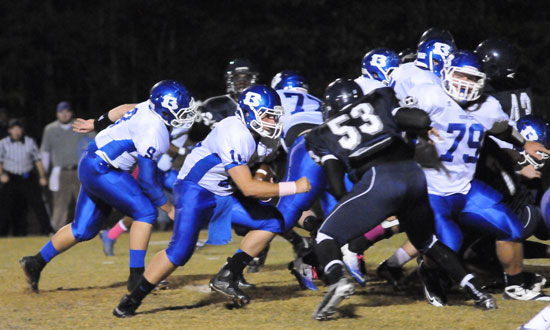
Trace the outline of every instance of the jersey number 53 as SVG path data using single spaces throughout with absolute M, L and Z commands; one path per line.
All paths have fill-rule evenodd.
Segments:
M 327 125 L 333 134 L 343 136 L 338 141 L 342 148 L 352 150 L 356 148 L 361 142 L 361 136 L 360 132 L 371 135 L 374 135 L 383 130 L 383 124 L 379 116 L 373 114 L 374 110 L 371 104 L 367 103 L 362 103 L 357 105 L 351 110 L 349 114 L 343 114 L 336 117 L 327 122 Z M 358 127 L 342 125 L 352 118 L 361 118 L 364 123 Z

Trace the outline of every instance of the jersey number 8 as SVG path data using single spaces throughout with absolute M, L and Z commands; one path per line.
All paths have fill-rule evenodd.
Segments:
M 349 114 L 343 114 L 327 122 L 327 125 L 333 134 L 344 136 L 338 140 L 338 141 L 343 148 L 350 150 L 355 149 L 361 142 L 361 135 L 359 131 L 366 134 L 374 135 L 383 130 L 383 124 L 381 120 L 377 115 L 373 114 L 374 110 L 371 104 L 366 103 L 362 103 L 357 105 L 351 110 Z M 364 123 L 358 127 L 341 125 L 351 119 L 349 118 L 361 118 Z

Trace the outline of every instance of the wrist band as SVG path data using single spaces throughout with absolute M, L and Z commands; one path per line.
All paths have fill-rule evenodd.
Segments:
M 264 176 L 268 174 L 267 171 L 266 171 L 262 169 L 257 169 L 256 172 L 256 174 L 260 174 L 264 175 Z
M 184 155 L 185 155 L 187 151 L 186 148 L 182 147 L 181 146 L 178 150 L 178 154 L 183 156 Z
M 94 120 L 94 130 L 97 132 L 99 132 L 114 123 L 114 122 L 111 121 L 108 116 L 109 112 L 105 112 L 107 113 L 102 114 L 99 118 Z
M 279 196 L 284 196 L 296 194 L 297 187 L 295 182 L 291 181 L 292 182 L 281 182 L 277 185 L 279 185 Z

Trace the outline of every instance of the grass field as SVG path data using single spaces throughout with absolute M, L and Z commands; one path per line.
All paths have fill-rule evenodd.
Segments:
M 394 292 L 392 288 L 374 277 L 375 266 L 391 253 L 404 239 L 403 235 L 381 242 L 367 252 L 366 259 L 370 280 L 365 288 L 356 287 L 356 294 L 341 304 L 337 320 L 321 323 L 311 319 L 311 313 L 322 298 L 322 292 L 300 291 L 296 281 L 285 267 L 292 258 L 292 250 L 287 242 L 278 237 L 272 244 L 265 268 L 259 273 L 245 274 L 248 281 L 258 285 L 257 289 L 248 291 L 253 301 L 243 309 L 229 309 L 227 300 L 218 294 L 211 293 L 208 287 L 209 280 L 237 248 L 237 243 L 221 246 L 210 246 L 197 250 L 189 264 L 177 270 L 168 279 L 171 289 L 156 292 L 145 299 L 136 316 L 128 319 L 116 319 L 111 313 L 126 290 L 128 258 L 128 235 L 123 235 L 115 247 L 116 257 L 105 257 L 101 250 L 101 241 L 97 238 L 79 245 L 54 259 L 43 271 L 40 286 L 41 292 L 35 295 L 29 291 L 17 261 L 21 256 L 36 253 L 48 239 L 44 237 L 10 238 L 0 239 L 0 329 L 238 329 L 254 328 L 259 329 L 339 328 L 349 329 L 515 329 L 534 315 L 546 305 L 542 302 L 520 302 L 503 300 L 502 294 L 496 293 L 499 310 L 484 312 L 472 308 L 472 301 L 465 301 L 465 296 L 455 290 L 450 295 L 450 307 L 436 308 L 425 302 L 418 285 L 405 292 Z M 166 247 L 171 235 L 168 231 L 153 234 L 147 257 L 147 263 L 155 252 Z M 535 260 L 527 268 L 549 275 L 548 261 Z

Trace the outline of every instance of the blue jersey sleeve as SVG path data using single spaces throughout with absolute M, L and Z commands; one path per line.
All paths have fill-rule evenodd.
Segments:
M 163 205 L 168 201 L 162 190 L 162 185 L 158 182 L 157 169 L 157 165 L 155 161 L 147 157 L 140 156 L 138 158 L 139 171 L 138 182 L 141 188 L 144 192 L 151 200 L 155 206 L 159 206 Z

